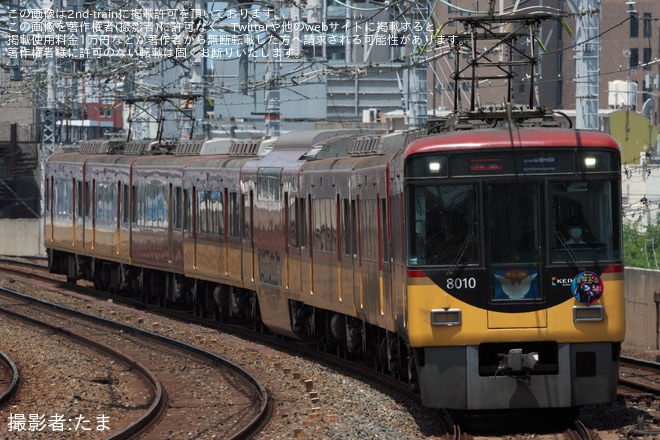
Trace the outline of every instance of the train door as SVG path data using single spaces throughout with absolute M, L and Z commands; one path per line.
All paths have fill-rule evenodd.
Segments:
M 379 242 L 380 246 L 379 250 L 381 290 L 380 316 L 387 320 L 382 323 L 385 327 L 394 330 L 393 322 L 389 321 L 393 316 L 393 310 L 395 310 L 395 305 L 393 301 L 392 288 L 392 265 L 390 259 L 390 245 L 391 241 L 389 232 L 390 220 L 387 203 L 387 198 L 378 197 L 378 208 Z
M 197 219 L 196 220 L 197 214 L 193 206 L 193 200 L 196 200 L 196 188 L 194 185 L 191 190 L 184 190 L 183 201 L 185 207 L 184 216 L 184 230 L 190 233 L 192 244 L 192 267 L 195 272 L 198 268 L 197 259 L 198 255 L 197 248 L 197 228 L 195 227 Z
M 489 301 L 488 328 L 539 328 L 547 326 L 547 317 L 545 308 L 529 313 L 520 313 L 513 321 L 508 311 L 518 308 L 520 304 L 544 300 L 543 295 L 540 265 L 541 261 L 541 233 L 538 226 L 545 223 L 541 221 L 540 185 L 536 182 L 523 183 L 519 182 L 487 184 L 487 231 L 490 266 L 491 287 Z
M 286 260 L 285 267 L 284 286 L 288 291 L 297 296 L 302 300 L 302 289 L 300 273 L 301 269 L 300 231 L 299 204 L 299 198 L 295 196 L 291 196 L 286 192 L 284 195 L 285 219 L 285 224 L 284 228 L 286 245 Z
M 118 180 L 116 188 L 116 206 L 115 219 L 116 217 L 115 226 L 116 230 L 115 239 L 115 254 L 120 256 L 121 252 L 121 226 L 122 214 L 121 210 L 122 208 L 121 204 L 122 200 L 122 186 L 121 181 Z
M 359 294 L 356 301 L 360 309 L 372 319 L 382 316 L 383 293 L 380 274 L 379 245 L 378 203 L 376 198 L 359 198 L 358 203 L 358 233 L 359 277 L 358 281 L 359 287 Z
M 84 201 L 83 232 L 83 240 L 84 244 L 83 247 L 88 250 L 93 249 L 93 222 L 92 224 L 93 208 L 92 204 L 93 196 L 93 182 L 85 181 L 84 184 L 84 196 L 83 194 Z
M 311 195 L 299 198 L 299 216 L 300 226 L 299 230 L 300 246 L 300 265 L 301 293 L 304 295 L 303 300 L 309 295 L 313 295 L 313 268 L 312 264 L 313 260 L 311 233 Z
M 130 205 L 131 201 L 130 196 L 130 187 L 128 184 L 119 182 L 119 189 L 120 193 L 119 196 L 120 204 L 119 223 L 118 245 L 117 254 L 123 253 L 126 254 L 129 259 L 130 257 Z
M 74 178 L 73 183 L 73 201 L 74 199 L 73 217 L 72 243 L 74 247 L 82 247 L 83 239 L 83 232 L 84 226 L 82 220 L 83 219 L 82 212 L 83 208 L 82 207 L 82 182 L 78 179 Z

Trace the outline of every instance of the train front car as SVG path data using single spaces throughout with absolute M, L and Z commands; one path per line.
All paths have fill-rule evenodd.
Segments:
M 407 280 L 404 318 L 410 344 L 414 349 L 422 400 L 426 406 L 462 410 L 529 408 L 564 408 L 610 402 L 616 398 L 620 345 L 625 333 L 621 231 L 620 153 L 617 143 L 605 134 L 567 130 L 516 129 L 463 132 L 426 138 L 413 142 L 403 154 Z

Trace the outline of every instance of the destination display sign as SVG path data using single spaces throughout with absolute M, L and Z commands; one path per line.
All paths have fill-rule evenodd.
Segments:
M 407 165 L 407 178 L 426 177 L 449 177 L 483 175 L 516 175 L 568 173 L 615 172 L 620 171 L 620 163 L 615 153 L 608 151 L 594 151 L 586 152 L 571 150 L 528 150 L 522 151 L 511 151 L 467 152 L 431 155 L 427 154 L 410 158 Z

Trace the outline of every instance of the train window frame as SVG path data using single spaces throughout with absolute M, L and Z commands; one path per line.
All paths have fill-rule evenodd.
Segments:
M 480 199 L 482 190 L 480 182 L 474 181 L 451 182 L 447 181 L 435 181 L 405 185 L 406 197 L 408 201 L 405 211 L 408 227 L 406 232 L 407 242 L 406 246 L 407 254 L 406 259 L 408 266 L 415 267 L 431 266 L 444 267 L 452 267 L 458 265 L 477 266 L 481 264 L 481 242 L 479 229 L 482 222 L 480 218 Z M 451 242 L 451 248 L 466 249 L 459 253 L 451 251 L 442 254 L 446 254 L 445 260 L 438 255 L 434 254 L 434 259 L 427 255 L 430 249 L 440 249 L 449 248 L 449 245 L 442 247 L 440 242 L 433 246 L 431 241 L 436 242 L 442 234 L 440 230 L 431 235 L 426 224 L 426 219 L 435 217 L 427 214 L 433 209 L 437 210 L 435 206 L 427 207 L 426 198 L 416 193 L 420 190 L 430 191 L 430 188 L 454 190 L 472 188 L 473 197 L 470 209 L 472 218 L 471 222 L 454 221 L 453 228 L 472 225 L 472 230 L 461 235 L 459 239 Z M 469 249 L 470 257 L 467 261 L 464 257 Z M 453 238 L 446 236 L 444 245 Z M 455 257 L 460 254 L 460 261 Z M 428 235 L 434 236 L 427 240 Z M 437 193 L 436 198 L 441 194 Z
M 73 187 L 69 185 L 69 179 L 58 179 L 60 178 L 54 180 L 53 197 L 54 213 L 59 216 L 69 216 L 72 214 L 73 204 L 71 191 Z
M 229 191 L 228 195 L 229 223 L 229 237 L 234 238 L 240 238 L 240 207 L 239 202 L 240 200 L 238 191 Z
M 172 215 L 172 225 L 173 229 L 177 230 L 181 230 L 183 225 L 182 188 L 181 186 L 175 186 L 177 187 L 170 186 L 172 201 L 171 211 Z
M 358 223 L 359 231 L 359 251 L 360 261 L 366 260 L 373 261 L 379 261 L 379 244 L 380 238 L 379 233 L 378 216 L 379 206 L 378 199 L 365 197 L 359 199 L 359 225 Z
M 183 230 L 188 233 L 192 232 L 193 218 L 192 197 L 192 193 L 194 193 L 194 187 L 191 189 L 183 188 L 183 204 L 184 208 L 183 213 Z
M 300 248 L 302 249 L 309 250 L 309 234 L 310 226 L 309 228 L 308 206 L 311 205 L 311 196 L 309 195 L 305 198 L 301 197 L 300 202 Z
M 241 200 L 242 202 L 240 207 L 241 211 L 241 215 L 242 221 L 241 225 L 242 231 L 241 235 L 243 240 L 247 242 L 252 242 L 253 238 L 253 233 L 252 229 L 253 221 L 253 216 L 254 194 L 251 189 L 249 192 L 241 194 Z
M 545 300 L 543 289 L 540 288 L 543 269 L 543 244 L 547 223 L 544 219 L 545 184 L 542 177 L 522 180 L 504 179 L 486 180 L 484 206 L 486 237 L 487 260 L 490 267 L 492 288 L 490 290 L 489 303 L 518 303 L 522 301 L 541 301 Z M 513 198 L 519 201 L 526 198 L 528 204 L 516 203 L 517 210 L 513 211 L 502 209 L 502 201 Z M 496 197 L 495 190 L 501 191 L 500 198 Z
M 352 256 L 353 254 L 351 225 L 352 221 L 351 216 L 351 201 L 347 198 L 341 198 L 341 216 L 340 227 L 342 243 L 342 254 L 346 256 Z
M 313 235 L 312 248 L 314 252 L 337 253 L 337 226 L 336 222 L 337 216 L 337 212 L 336 199 L 327 197 L 316 197 L 311 199 L 312 203 L 312 213 L 311 217 L 312 221 Z
M 81 217 L 83 214 L 84 205 L 83 200 L 83 182 L 79 179 L 74 178 L 75 198 L 75 207 L 74 216 L 76 219 Z
M 121 186 L 120 195 L 121 201 L 121 223 L 125 225 L 129 223 L 130 219 L 130 194 L 129 185 L 124 182 Z
M 52 205 L 51 207 L 52 198 L 50 192 L 50 190 L 52 186 L 53 176 L 48 176 L 44 181 L 44 203 L 46 212 L 51 213 L 52 213 Z
M 298 249 L 300 246 L 300 239 L 299 235 L 300 231 L 299 224 L 299 198 L 296 196 L 291 196 L 289 195 L 286 201 L 288 206 L 284 208 L 288 210 L 288 245 L 292 248 Z
M 133 185 L 133 223 L 136 227 L 158 229 L 168 229 L 170 224 L 169 199 L 169 186 L 164 186 L 160 184 L 148 184 L 144 185 Z
M 218 236 L 224 236 L 225 225 L 224 218 L 224 192 L 220 190 L 198 189 L 196 195 L 195 204 L 197 215 L 197 230 L 199 234 Z M 204 204 L 204 210 L 201 209 Z
M 279 202 L 281 199 L 281 179 L 282 167 L 259 167 L 257 170 L 257 201 L 274 202 Z
M 118 198 L 117 181 L 112 181 L 108 182 L 104 181 L 95 180 L 94 189 L 94 216 L 95 222 L 114 223 L 117 221 L 117 210 Z
M 623 262 L 622 229 L 616 230 L 617 225 L 621 224 L 621 211 L 616 208 L 621 206 L 621 183 L 617 178 L 605 178 L 575 179 L 569 180 L 549 179 L 547 183 L 547 198 L 548 222 L 547 229 L 550 236 L 548 240 L 548 264 L 553 265 L 573 264 L 583 262 Z M 562 206 L 558 206 L 556 198 L 559 192 L 553 192 L 553 187 L 567 185 L 566 196 Z M 578 242 L 570 242 L 570 226 L 579 226 L 583 233 Z M 598 201 L 594 201 L 597 196 L 601 196 Z M 591 187 L 598 185 L 595 191 Z M 607 207 L 604 202 L 610 202 Z
M 92 199 L 93 201 L 93 190 L 94 180 L 90 181 L 85 181 L 84 189 L 85 195 L 84 194 L 85 202 L 84 212 L 85 211 L 84 217 L 91 220 L 92 218 L 93 204 Z
M 381 261 L 386 264 L 388 264 L 390 259 L 390 236 L 389 232 L 390 218 L 388 211 L 387 198 L 378 196 L 379 204 L 379 213 L 380 243 L 380 247 Z

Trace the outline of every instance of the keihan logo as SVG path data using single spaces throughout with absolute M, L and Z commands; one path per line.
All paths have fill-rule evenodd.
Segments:
M 554 276 L 552 277 L 551 278 L 551 284 L 553 287 L 562 286 L 569 286 L 572 284 L 573 280 L 572 278 L 558 278 Z

